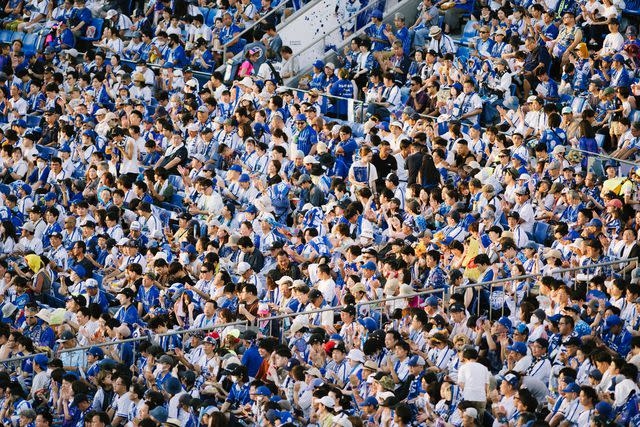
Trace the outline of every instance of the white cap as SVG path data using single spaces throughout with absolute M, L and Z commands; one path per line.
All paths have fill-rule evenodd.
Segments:
M 243 275 L 244 274 L 249 270 L 251 269 L 251 267 L 249 263 L 245 262 L 240 262 L 237 267 L 236 270 L 239 275 Z
M 200 126 L 196 123 L 191 123 L 187 126 L 187 130 L 193 132 L 198 132 Z
M 471 408 L 467 408 L 464 412 L 464 415 L 475 419 L 476 418 L 478 417 L 478 412 L 475 408 L 469 407 Z
M 197 80 L 193 78 L 189 80 L 184 84 L 187 86 L 194 88 L 198 86 Z
M 245 77 L 238 83 L 245 86 L 251 87 L 254 85 L 254 81 L 249 77 Z
M 140 222 L 137 221 L 133 221 L 130 225 L 130 230 L 137 230 L 137 231 L 141 230 L 141 226 Z
M 348 358 L 348 359 L 357 361 L 361 363 L 365 363 L 365 355 L 361 350 L 357 349 L 352 349 L 352 351 L 351 349 L 346 357 Z
M 308 164 L 318 164 L 319 162 L 314 156 L 308 155 L 304 157 L 303 163 Z
M 400 128 L 401 130 L 403 127 L 403 126 L 401 122 L 397 121 L 394 121 L 390 123 L 389 126 L 396 126 Z
M 128 245 L 129 239 L 125 237 L 123 237 L 117 242 L 117 246 L 123 246 Z
M 341 413 L 333 417 L 333 424 L 337 426 L 346 427 L 353 427 L 353 425 L 349 419 L 349 418 L 345 413 Z
M 295 158 L 304 158 L 305 156 L 303 151 L 301 150 L 297 150 L 295 154 Z
M 325 407 L 329 408 L 333 408 L 335 405 L 335 400 L 330 396 L 327 395 L 318 400 L 318 403 L 320 403 L 324 405 Z
M 291 283 L 293 283 L 293 279 L 291 277 L 287 276 L 282 276 L 277 282 L 276 280 L 276 284 L 280 285 L 288 282 Z
M 183 77 L 183 73 L 182 70 L 178 69 L 174 69 L 173 72 L 173 76 L 176 77 Z
M 106 19 L 110 19 L 118 14 L 118 12 L 116 10 L 112 9 L 106 13 Z
M 273 214 L 263 212 L 260 216 L 260 220 L 265 221 L 275 221 Z
M 328 150 L 326 143 L 322 142 L 318 142 L 316 146 L 316 150 L 318 154 L 322 154 L 327 152 Z

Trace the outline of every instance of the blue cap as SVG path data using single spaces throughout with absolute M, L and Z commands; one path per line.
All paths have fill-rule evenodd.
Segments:
M 14 122 L 15 127 L 16 126 L 22 127 L 26 128 L 27 126 L 26 121 L 23 119 L 19 119 Z
M 305 121 L 305 123 L 307 119 L 305 114 L 297 114 L 295 117 L 295 121 Z
M 245 212 L 252 213 L 252 214 L 256 214 L 258 211 L 255 205 L 251 204 L 245 209 Z
M 242 173 L 239 178 L 239 182 L 243 183 L 247 182 L 250 182 L 250 176 L 248 174 Z
M 168 417 L 168 412 L 166 408 L 162 406 L 158 406 L 153 409 L 149 411 L 149 415 L 154 419 L 159 422 L 161 423 L 165 423 L 167 421 Z
M 372 396 L 368 396 L 360 405 L 361 407 L 368 406 L 377 406 L 378 404 L 378 402 L 376 398 Z
M 510 319 L 508 317 L 504 316 L 498 319 L 498 323 L 502 325 L 506 328 L 510 330 L 512 329 L 512 323 Z
M 600 59 L 604 62 L 612 62 L 612 58 L 609 56 L 605 56 Z
M 86 269 L 81 265 L 77 265 L 71 268 L 71 270 L 75 272 L 80 278 L 84 278 L 86 275 Z
M 517 160 L 521 162 L 522 164 L 526 164 L 528 162 L 523 157 L 516 153 L 514 153 L 512 157 Z
M 589 226 L 598 227 L 602 227 L 603 225 L 602 221 L 600 219 L 594 218 L 586 225 Z
M 64 145 L 57 151 L 61 152 L 70 153 L 71 151 L 70 147 L 68 145 Z
M 0 193 L 5 194 L 3 195 L 8 196 L 11 192 L 11 190 L 9 186 L 5 184 L 0 184 Z
M 376 9 L 377 10 L 372 11 L 371 16 L 372 18 L 381 19 L 382 19 L 383 15 L 383 14 L 380 10 Z
M 610 327 L 619 325 L 623 324 L 623 321 L 618 315 L 612 314 L 605 319 L 605 328 L 610 328 Z
M 276 411 L 276 414 L 280 420 L 281 425 L 289 423 L 293 423 L 293 418 L 292 414 L 288 411 Z
M 548 316 L 547 319 L 551 322 L 556 323 L 561 319 L 562 315 L 560 314 L 556 314 L 552 316 Z
M 265 386 L 262 386 L 258 387 L 255 393 L 256 395 L 267 396 L 271 396 L 272 394 L 271 390 L 267 387 Z
M 313 67 L 315 67 L 319 69 L 323 69 L 324 67 L 324 62 L 321 60 L 317 60 L 313 63 Z
M 408 366 L 412 367 L 419 366 L 424 366 L 425 364 L 425 362 L 423 358 L 417 355 L 413 355 L 409 360 L 408 362 Z
M 300 365 L 300 361 L 298 359 L 294 358 L 290 358 L 288 361 L 287 365 L 285 366 L 285 370 L 289 372 L 296 366 L 298 366 Z
M 600 402 L 596 404 L 595 408 L 600 416 L 601 416 L 608 420 L 611 419 L 613 408 L 611 404 L 605 401 L 600 401 Z
M 33 358 L 33 362 L 38 365 L 43 369 L 45 369 L 48 365 L 49 361 L 48 357 L 44 354 L 38 354 Z
M 517 385 L 519 381 L 518 376 L 512 373 L 508 373 L 507 375 L 499 377 L 497 377 L 503 381 L 506 381 L 513 386 L 517 386 Z
M 378 128 L 388 132 L 389 130 L 390 132 L 390 123 L 387 121 L 381 121 L 377 126 Z
M 358 322 L 363 326 L 370 332 L 371 332 L 377 329 L 377 322 L 371 317 L 364 317 L 366 318 L 362 318 L 358 319 Z
M 175 395 L 181 392 L 182 388 L 182 387 L 178 378 L 172 376 L 170 377 L 164 381 L 163 386 L 164 390 L 169 394 L 171 395 Z
M 514 329 L 520 334 L 528 334 L 529 332 L 529 330 L 525 323 L 521 323 Z
M 96 346 L 92 346 L 88 351 L 88 355 L 89 354 L 95 357 L 100 357 L 104 356 L 104 352 L 101 348 Z
M 51 193 L 47 193 L 44 197 L 44 200 L 47 201 L 52 201 L 57 199 L 55 193 L 49 192 Z
M 190 254 L 194 254 L 198 252 L 197 251 L 194 245 L 190 244 L 189 244 L 182 248 L 182 250 Z
M 83 132 L 83 135 L 88 136 L 93 139 L 95 139 L 97 135 L 95 131 L 91 130 L 87 130 Z
M 427 306 L 437 307 L 439 304 L 439 299 L 435 296 L 432 295 L 428 297 L 425 302 Z
M 241 174 L 242 170 L 242 167 L 240 165 L 234 164 L 228 169 L 231 171 L 240 172 Z
M 475 130 L 481 130 L 482 128 L 480 124 L 476 124 L 471 127 Z
M 612 59 L 614 61 L 621 62 L 619 63 L 624 63 L 625 59 L 624 58 L 621 54 L 615 54 Z
M 567 393 L 579 393 L 580 391 L 580 386 L 574 382 L 572 382 L 568 384 L 566 388 L 562 390 L 562 392 Z
M 30 195 L 32 192 L 32 188 L 28 183 L 27 185 L 26 183 L 22 185 L 21 188 L 27 195 Z
M 330 335 L 330 340 L 341 341 L 342 343 L 343 339 L 341 335 L 336 333 L 337 334 L 334 334 Z
M 377 269 L 376 264 L 372 261 L 368 261 L 361 267 L 362 269 L 375 270 Z
M 508 346 L 506 350 L 512 351 L 525 355 L 527 354 L 527 347 L 525 343 L 523 342 L 513 342 L 513 344 Z

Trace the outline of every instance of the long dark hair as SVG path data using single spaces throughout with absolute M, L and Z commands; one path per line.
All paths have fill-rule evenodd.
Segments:
M 431 186 L 440 184 L 441 178 L 440 174 L 436 167 L 431 154 L 425 151 L 422 158 L 422 163 L 420 167 L 421 185 L 426 185 Z

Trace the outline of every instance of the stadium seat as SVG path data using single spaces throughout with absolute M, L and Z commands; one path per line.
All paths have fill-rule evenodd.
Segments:
M 640 110 L 636 110 L 632 111 L 629 117 L 630 117 L 631 122 L 635 122 L 640 121 Z
M 596 134 L 595 137 L 595 139 L 599 148 L 602 148 L 605 138 L 605 135 L 603 134 Z
M 550 227 L 548 223 L 542 222 L 535 222 L 533 230 L 533 239 L 536 243 L 544 245 L 549 233 Z
M 20 41 L 24 38 L 25 34 L 26 33 L 18 32 L 13 32 L 11 36 L 11 42 L 18 40 L 20 40 Z
M 38 126 L 39 122 L 40 124 L 41 117 L 33 115 L 27 115 L 26 117 L 26 121 L 27 125 L 29 128 Z
M 9 43 L 11 40 L 13 33 L 12 31 L 5 30 L 1 30 L 0 33 L 0 43 Z
M 469 58 L 470 54 L 470 49 L 467 47 L 462 46 L 458 48 L 457 55 L 459 57 L 462 59 L 463 58 Z
M 78 38 L 83 41 L 87 41 L 91 42 L 100 40 L 102 33 L 104 23 L 103 19 L 92 18 L 87 28 L 88 31 L 90 27 L 94 27 L 95 31 L 92 37 L 82 36 Z
M 27 33 L 22 40 L 23 44 L 23 48 L 26 54 L 35 54 L 37 51 L 40 38 L 40 35 L 35 33 Z

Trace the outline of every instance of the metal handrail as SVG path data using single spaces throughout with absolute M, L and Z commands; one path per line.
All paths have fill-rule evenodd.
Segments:
M 359 100 L 355 98 L 350 98 L 339 96 L 332 95 L 325 92 L 322 92 L 317 96 L 330 98 L 339 100 L 352 101 L 357 105 L 364 107 L 366 101 Z M 283 88 L 293 91 L 301 92 L 306 94 L 310 94 L 311 90 L 300 89 L 284 85 L 278 87 Z M 362 122 L 362 117 L 360 117 L 360 122 Z
M 545 276 L 540 272 L 533 274 L 525 275 L 493 280 L 494 281 L 475 283 L 456 287 L 454 291 L 470 289 L 489 286 L 491 289 L 494 285 L 513 281 L 524 280 Z M 367 301 L 356 303 L 357 307 L 373 305 L 401 299 L 410 299 L 419 296 L 427 295 L 446 292 L 445 289 L 429 289 L 412 293 L 407 295 L 388 297 L 376 300 Z M 335 312 L 346 307 L 345 305 L 334 306 L 295 313 L 291 313 L 260 318 L 256 318 L 254 322 L 263 322 L 288 318 L 296 317 L 300 315 L 308 315 L 331 311 Z M 131 342 L 149 340 L 149 335 L 144 336 L 115 341 L 100 343 L 88 346 L 81 346 L 70 349 L 62 349 L 57 351 L 56 354 L 88 350 L 93 347 L 106 347 Z M 551 274 L 565 273 L 587 269 L 634 262 L 638 262 L 640 258 L 636 257 L 583 266 L 552 270 Z M 160 337 L 165 336 L 181 335 L 187 333 L 210 330 L 240 325 L 248 326 L 249 322 L 245 320 L 193 329 L 171 331 L 155 335 Z M 32 358 L 39 354 L 49 354 L 42 352 L 0 360 L 0 363 L 5 363 L 23 360 Z
M 251 25 L 245 28 L 227 43 L 223 45 L 223 57 L 226 58 L 227 49 L 231 43 L 238 40 L 242 38 L 243 35 L 257 27 L 260 24 L 267 18 L 274 14 L 276 11 L 280 11 L 281 8 L 292 0 L 286 0 L 279 4 L 273 9 L 266 14 L 260 17 L 257 21 L 253 21 Z
M 60 349 L 54 352 L 54 354 L 68 353 L 87 350 L 93 347 L 107 347 L 132 342 L 149 340 L 151 337 L 148 335 L 141 335 L 143 336 L 101 343 L 85 346 L 80 346 L 68 349 Z M 172 336 L 201 331 L 205 331 L 234 326 L 242 325 L 247 326 L 249 322 L 245 320 L 204 327 L 169 331 L 164 333 L 152 335 L 156 337 Z M 48 352 L 43 352 L 39 353 L 35 353 L 23 356 L 19 356 L 0 360 L 0 363 L 5 363 L 29 359 L 41 354 L 44 355 L 48 355 Z
M 455 287 L 454 291 L 478 288 L 487 286 L 492 287 L 494 285 L 514 281 L 533 279 L 546 275 L 540 272 L 539 273 L 498 279 L 487 282 L 474 283 Z M 441 293 L 445 292 L 445 289 L 431 289 L 415 292 L 408 295 L 388 297 L 376 300 L 367 301 L 356 303 L 356 307 L 373 305 L 395 300 L 406 299 L 410 299 L 419 296 Z M 262 322 L 295 317 L 299 315 L 307 315 L 320 313 L 330 311 L 337 311 L 347 307 L 344 305 L 339 305 L 295 313 L 291 313 L 260 318 L 256 318 L 256 322 Z M 556 269 L 549 272 L 551 274 L 557 274 L 583 270 L 585 269 L 602 267 L 626 263 L 638 262 L 640 258 L 637 257 L 583 266 L 573 267 L 561 269 Z

